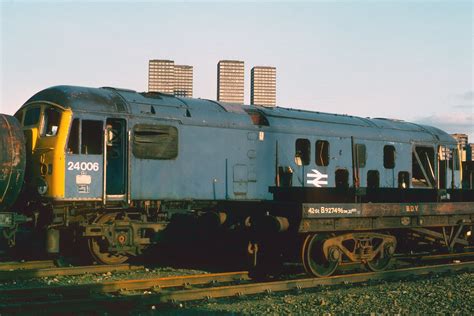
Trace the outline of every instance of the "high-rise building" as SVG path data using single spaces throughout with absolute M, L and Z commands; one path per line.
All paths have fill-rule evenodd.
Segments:
M 149 72 L 148 91 L 153 92 L 158 92 L 170 94 L 174 94 L 175 96 L 192 97 L 193 91 L 193 67 L 186 65 L 175 65 L 173 60 L 155 60 L 149 60 Z
M 276 106 L 276 67 L 256 66 L 251 69 L 251 105 Z
M 218 71 L 217 86 L 217 100 L 225 102 L 244 104 L 244 61 L 226 60 L 219 61 L 217 71 Z
M 468 134 L 456 133 L 455 134 L 451 134 L 457 141 L 460 147 L 461 152 L 460 153 L 461 159 L 462 161 L 466 161 L 467 157 L 466 146 L 467 148 L 468 142 Z
M 467 134 L 459 133 L 451 134 L 451 136 L 455 138 L 460 146 L 463 147 L 465 147 L 468 143 L 468 136 Z
M 174 94 L 174 61 L 170 60 L 149 60 L 148 86 L 148 91 L 153 92 L 160 92 L 170 94 Z
M 474 161 L 474 143 L 469 143 L 468 145 L 467 143 L 466 149 L 467 153 L 466 154 L 466 160 L 469 161 Z
M 193 97 L 193 67 L 186 65 L 174 65 L 174 95 L 182 97 Z

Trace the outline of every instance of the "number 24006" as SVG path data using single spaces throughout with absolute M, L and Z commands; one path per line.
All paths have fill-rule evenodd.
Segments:
M 99 164 L 98 162 L 92 163 L 94 162 L 68 162 L 68 166 L 67 169 L 73 171 L 73 170 L 84 171 L 99 171 Z

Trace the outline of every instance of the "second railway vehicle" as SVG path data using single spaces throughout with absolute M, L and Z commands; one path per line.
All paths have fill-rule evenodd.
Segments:
M 84 240 L 96 261 L 107 264 L 122 263 L 155 242 L 157 235 L 166 230 L 174 216 L 185 215 L 205 219 L 226 230 L 240 230 L 249 242 L 248 253 L 275 253 L 286 256 L 296 252 L 308 273 L 317 276 L 331 275 L 342 260 L 365 263 L 370 270 L 383 270 L 396 252 L 427 251 L 454 251 L 473 246 L 472 232 L 474 216 L 473 190 L 461 188 L 462 177 L 457 143 L 450 135 L 436 128 L 390 119 L 372 119 L 275 107 L 245 106 L 206 100 L 181 98 L 159 93 L 140 93 L 124 89 L 57 86 L 36 93 L 20 108 L 14 118 L 3 115 L 2 142 L 2 160 L 0 226 L 12 243 L 17 227 L 26 221 L 44 232 L 47 252 L 59 254 L 71 247 L 68 240 Z

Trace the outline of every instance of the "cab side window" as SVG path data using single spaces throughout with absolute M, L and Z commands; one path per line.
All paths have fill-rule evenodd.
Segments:
M 366 164 L 367 155 L 366 154 L 366 148 L 365 144 L 356 144 L 355 147 L 356 152 L 357 164 L 356 165 L 360 168 L 364 168 Z
M 295 163 L 300 166 L 301 165 L 309 165 L 310 159 L 311 148 L 310 141 L 307 139 L 301 139 L 301 138 L 296 140 L 295 147 Z
M 82 120 L 81 137 L 82 142 L 81 149 L 81 154 L 94 154 L 98 155 L 102 154 L 103 134 L 103 122 L 101 121 L 86 120 Z
M 395 147 L 391 145 L 388 145 L 384 146 L 384 167 L 387 169 L 393 169 L 395 166 Z
M 23 126 L 29 126 L 37 124 L 39 121 L 41 109 L 38 107 L 34 108 L 31 108 L 27 110 L 25 115 L 24 120 Z
M 52 136 L 56 136 L 58 131 L 60 122 L 61 114 L 59 111 L 53 108 L 48 108 L 44 110 L 44 120 L 41 133 L 41 136 L 51 137 Z
M 329 164 L 329 142 L 325 140 L 318 140 L 316 143 L 316 165 L 321 166 L 328 166 Z

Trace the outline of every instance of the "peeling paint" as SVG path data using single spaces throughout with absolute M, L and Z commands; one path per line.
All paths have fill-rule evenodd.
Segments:
M 25 171 L 26 156 L 25 143 L 23 133 L 20 124 L 14 117 L 2 114 L 0 114 L 0 211 L 6 210 L 15 202 L 22 188 Z

